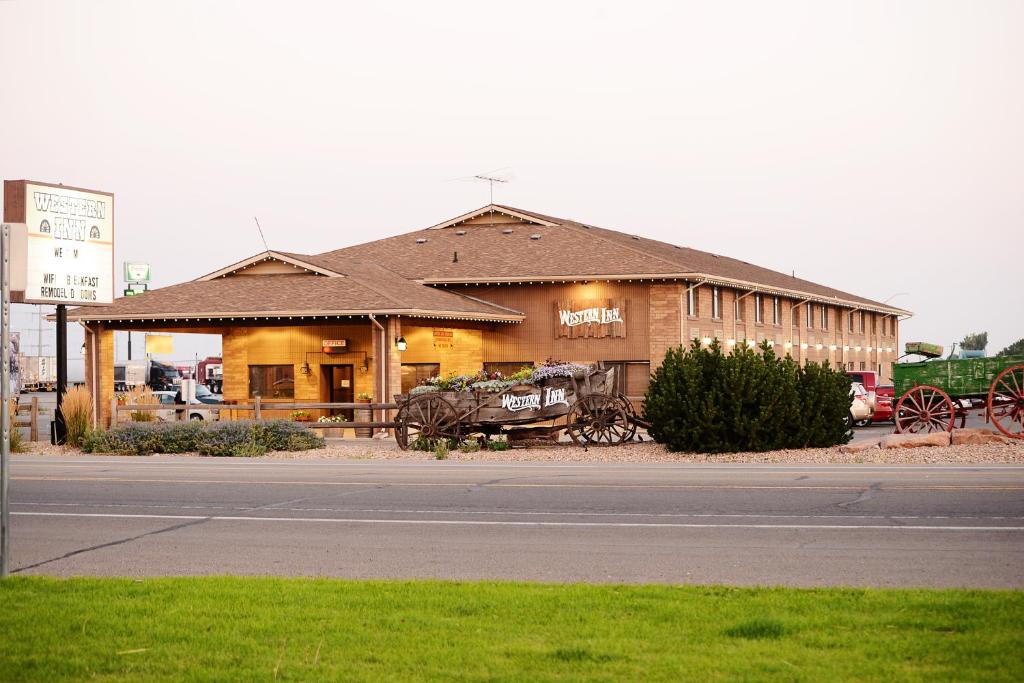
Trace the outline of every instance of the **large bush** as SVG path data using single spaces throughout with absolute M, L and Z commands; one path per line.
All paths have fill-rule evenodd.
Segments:
M 651 423 L 650 436 L 673 451 L 717 453 L 831 446 L 848 442 L 853 437 L 845 422 L 850 410 L 850 380 L 845 374 L 824 364 L 810 363 L 803 368 L 789 357 L 778 358 L 767 343 L 759 351 L 739 346 L 731 354 L 723 354 L 717 341 L 705 349 L 696 340 L 690 349 L 669 349 L 663 364 L 654 372 L 644 403 L 644 418 Z
M 195 421 L 167 423 L 131 423 L 120 425 L 109 430 L 90 433 L 83 442 L 82 450 L 89 453 L 112 453 L 128 455 L 146 455 L 156 453 L 180 453 L 197 452 L 204 455 L 219 456 L 256 456 L 273 450 L 288 451 L 306 450 L 323 447 L 325 441 L 302 425 L 286 420 L 268 421 L 229 421 L 206 423 Z

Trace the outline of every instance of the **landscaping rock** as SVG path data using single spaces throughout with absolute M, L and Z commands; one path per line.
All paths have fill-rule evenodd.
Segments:
M 882 438 L 880 442 L 880 447 L 884 449 L 901 448 L 934 447 L 948 446 L 952 443 L 949 432 L 933 432 L 926 434 L 894 434 Z
M 876 439 L 877 440 L 868 440 L 844 445 L 838 448 L 841 454 L 855 454 L 874 449 L 878 449 L 880 445 L 880 440 Z
M 984 428 L 969 428 L 965 429 L 954 429 L 951 435 L 951 445 L 976 445 L 990 443 L 1013 443 L 1010 438 L 993 430 Z

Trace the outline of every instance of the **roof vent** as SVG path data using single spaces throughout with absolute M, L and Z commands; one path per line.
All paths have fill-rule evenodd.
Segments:
M 466 231 L 464 230 L 457 230 L 454 234 L 458 236 L 462 236 L 466 235 Z
M 513 233 L 513 230 L 509 228 L 507 228 L 502 230 L 502 234 L 508 235 Z
M 423 244 L 428 242 L 428 238 L 417 238 L 416 240 L 416 244 Z
M 530 237 L 531 240 L 540 240 L 542 235 L 534 233 L 536 234 L 531 234 Z

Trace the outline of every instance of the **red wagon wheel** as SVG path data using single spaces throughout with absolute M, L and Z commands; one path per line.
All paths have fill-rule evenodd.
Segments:
M 954 428 L 955 412 L 951 398 L 940 389 L 932 386 L 922 385 L 907 391 L 899 400 L 896 407 L 896 433 L 926 433 L 936 431 L 950 431 Z
M 1005 369 L 997 375 L 991 386 L 987 402 L 989 414 L 996 428 L 1004 434 L 1013 438 L 1024 439 L 1024 365 L 1017 365 Z

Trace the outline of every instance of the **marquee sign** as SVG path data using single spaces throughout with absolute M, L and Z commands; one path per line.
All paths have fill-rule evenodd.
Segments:
M 555 302 L 555 337 L 580 338 L 599 338 L 610 337 L 625 338 L 626 334 L 625 316 L 626 312 L 625 300 L 608 298 L 607 299 Z
M 114 217 L 113 194 L 30 181 L 4 181 L 4 211 L 6 220 L 27 224 L 27 244 L 23 263 L 12 263 L 26 273 L 25 288 L 20 300 L 26 303 L 49 304 L 102 305 L 112 304 L 114 295 L 114 270 L 113 257 Z

